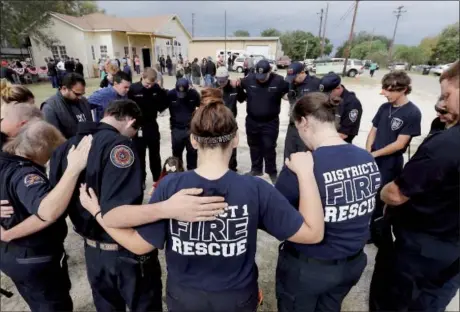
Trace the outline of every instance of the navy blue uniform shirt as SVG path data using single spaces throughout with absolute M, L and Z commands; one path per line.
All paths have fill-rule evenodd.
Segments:
M 273 120 L 278 117 L 281 109 L 281 100 L 284 95 L 289 92 L 289 83 L 285 81 L 283 77 L 271 72 L 269 80 L 263 83 L 259 83 L 256 79 L 255 74 L 252 73 L 241 80 L 241 87 L 246 91 L 247 97 L 247 115 L 252 119 L 259 122 L 267 122 Z
M 170 118 L 170 128 L 189 129 L 191 120 L 193 112 L 200 106 L 200 96 L 198 92 L 194 89 L 189 89 L 185 98 L 178 98 L 177 92 L 175 89 L 168 91 L 169 106 Z
M 218 217 L 216 221 L 191 223 L 172 220 L 165 220 L 136 228 L 140 235 L 148 242 L 159 248 L 163 248 L 166 241 L 166 259 L 168 267 L 168 283 L 177 283 L 182 286 L 215 292 L 229 290 L 235 290 L 257 285 L 258 270 L 255 261 L 258 228 L 262 228 L 280 240 L 285 240 L 295 234 L 300 228 L 303 222 L 303 217 L 289 203 L 286 199 L 269 184 L 261 179 L 240 175 L 230 170 L 225 175 L 216 180 L 210 181 L 200 176 L 193 171 L 168 175 L 159 185 L 155 191 L 150 202 L 154 203 L 166 200 L 180 190 L 192 187 L 204 188 L 204 196 L 215 195 L 224 196 L 229 206 L 227 211 Z
M 360 148 L 350 144 L 320 147 L 313 152 L 315 178 L 319 189 L 324 210 L 325 222 L 325 232 L 323 241 L 317 244 L 305 245 L 286 242 L 308 257 L 320 259 L 342 259 L 354 255 L 363 249 L 369 237 L 369 224 L 375 205 L 375 196 L 381 184 L 381 177 L 377 166 L 371 154 Z M 280 174 L 275 187 L 285 196 L 294 207 L 299 207 L 299 193 L 297 176 L 285 166 Z
M 167 95 L 167 91 L 159 86 L 158 84 L 154 84 L 151 88 L 145 88 L 142 84 L 142 82 L 136 82 L 131 85 L 128 94 L 128 98 L 136 102 L 140 108 L 142 113 L 142 124 L 155 124 L 158 122 L 156 121 L 158 112 L 161 112 L 168 108 L 169 102 Z
M 395 181 L 403 195 L 411 199 L 400 207 L 392 209 L 392 216 L 394 215 L 395 223 L 406 229 L 431 235 L 445 241 L 459 242 L 459 234 L 460 180 L 460 124 L 449 129 L 433 134 L 425 140 L 414 155 L 405 166 L 401 174 Z
M 247 97 L 246 94 L 241 86 L 239 86 L 235 88 L 231 85 L 230 80 L 229 80 L 227 84 L 222 88 L 223 94 L 223 99 L 226 107 L 228 107 L 232 112 L 235 118 L 237 115 L 237 102 L 241 103 L 245 102 Z M 215 87 L 219 89 L 219 86 L 216 81 Z
M 107 124 L 90 122 L 79 124 L 78 134 L 59 147 L 53 154 L 50 165 L 50 179 L 54 185 L 59 181 L 67 165 L 67 154 L 72 145 L 76 146 L 85 135 L 92 134 L 93 138 L 92 144 L 89 154 L 87 168 L 80 176 L 78 183 L 86 183 L 88 187 L 92 187 L 98 197 L 102 215 L 119 206 L 141 204 L 143 199 L 142 172 L 139 159 L 130 139 L 122 135 L 113 127 Z M 102 228 L 90 213 L 81 206 L 78 196 L 79 192 L 77 188 L 69 205 L 68 212 L 76 230 L 80 235 L 94 240 L 111 243 L 115 242 Z
M 0 152 L 0 192 L 2 200 L 8 200 L 14 210 L 13 215 L 9 218 L 0 218 L 0 225 L 7 230 L 12 228 L 32 215 L 37 215 L 38 209 L 42 201 L 52 189 L 51 185 L 46 175 L 45 168 L 25 158 Z M 12 244 L 33 248 L 42 248 L 46 250 L 50 250 L 61 247 L 67 234 L 67 227 L 64 214 L 54 223 L 40 231 L 25 237 L 14 240 Z
M 342 100 L 338 108 L 338 117 L 340 121 L 339 123 L 338 132 L 344 134 L 348 136 L 345 140 L 346 142 L 351 143 L 355 136 L 358 135 L 359 131 L 362 114 L 362 106 L 360 102 L 356 97 L 355 93 L 349 91 L 343 87 L 343 92 L 341 96 Z
M 295 83 L 290 84 L 289 95 L 288 94 L 289 104 L 294 105 L 298 99 L 299 99 L 306 94 L 310 92 L 315 92 L 319 91 L 320 79 L 314 76 L 308 75 L 307 75 L 303 82 L 299 84 Z
M 386 103 L 382 104 L 372 121 L 374 127 L 377 128 L 376 138 L 372 146 L 372 151 L 378 150 L 396 141 L 399 135 L 408 135 L 412 137 L 420 136 L 421 132 L 421 113 L 418 107 L 411 102 L 399 107 L 395 107 L 390 103 Z M 397 152 L 393 155 L 399 156 L 406 152 L 407 146 L 403 149 Z

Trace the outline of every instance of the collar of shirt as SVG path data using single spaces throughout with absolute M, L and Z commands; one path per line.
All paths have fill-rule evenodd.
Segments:
M 92 134 L 101 130 L 108 130 L 113 131 L 119 133 L 119 131 L 114 127 L 104 122 L 80 122 L 78 125 L 78 129 L 77 134 L 83 136 L 87 135 Z
M 29 159 L 16 155 L 11 154 L 4 152 L 0 152 L 0 159 L 5 160 L 3 161 L 22 163 L 26 163 L 31 165 L 35 167 L 41 171 L 42 173 L 46 174 L 46 169 L 45 167 L 38 164 Z

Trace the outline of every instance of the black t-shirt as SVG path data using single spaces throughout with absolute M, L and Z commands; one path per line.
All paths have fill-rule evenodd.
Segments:
M 154 203 L 166 200 L 182 189 L 199 187 L 204 190 L 203 196 L 218 195 L 223 196 L 229 205 L 228 209 L 214 221 L 189 223 L 172 220 L 165 220 L 138 227 L 137 231 L 147 242 L 159 248 L 165 247 L 165 251 L 168 270 L 168 282 L 177 283 L 185 287 L 190 287 L 202 290 L 215 292 L 241 289 L 257 285 L 258 270 L 255 261 L 255 257 L 257 246 L 257 231 L 260 227 L 280 240 L 284 240 L 297 233 L 303 223 L 303 218 L 276 189 L 266 182 L 257 178 L 241 175 L 229 170 L 225 175 L 216 180 L 209 180 L 200 176 L 194 171 L 188 171 L 183 173 L 171 174 L 164 178 L 154 192 L 150 202 Z
M 377 128 L 376 138 L 372 147 L 372 152 L 381 149 L 390 144 L 396 141 L 399 135 L 408 135 L 412 137 L 420 136 L 421 132 L 421 113 L 418 107 L 410 101 L 406 104 L 399 107 L 395 107 L 390 103 L 386 103 L 382 104 L 372 121 L 374 127 Z M 406 151 L 407 147 L 406 147 L 392 155 L 388 156 L 401 156 Z
M 200 96 L 198 92 L 194 89 L 189 89 L 185 98 L 177 98 L 177 91 L 174 89 L 168 92 L 169 105 L 170 119 L 170 124 L 171 128 L 188 129 L 191 121 L 193 112 L 200 106 Z
M 335 146 L 325 146 L 313 151 L 314 171 L 324 209 L 325 230 L 324 239 L 318 244 L 305 245 L 286 242 L 291 245 L 301 253 L 311 258 L 324 259 L 342 259 L 354 255 L 363 249 L 369 237 L 369 224 L 375 205 L 375 196 L 381 184 L 381 176 L 377 166 L 371 154 L 364 150 L 351 144 L 344 144 Z M 295 207 L 299 206 L 299 193 L 297 176 L 285 166 L 281 172 L 275 186 L 289 201 Z
M 403 228 L 435 236 L 441 240 L 458 242 L 459 238 L 460 184 L 460 124 L 447 130 L 436 133 L 425 140 L 414 155 L 405 166 L 401 174 L 395 181 L 403 195 L 410 199 L 400 207 L 393 208 L 391 213 L 395 215 L 395 222 Z
M 137 82 L 132 84 L 128 93 L 128 98 L 136 102 L 139 106 L 141 110 L 142 114 L 142 120 L 143 124 L 156 124 L 157 114 L 165 110 L 169 105 L 167 91 L 159 86 L 158 84 L 154 84 L 150 89 L 144 87 L 141 82 Z
M 77 145 L 84 136 L 89 134 L 93 135 L 92 146 L 89 153 L 87 168 L 79 177 L 78 183 L 85 183 L 94 190 L 99 199 L 102 215 L 119 206 L 141 204 L 143 199 L 142 174 L 139 158 L 130 139 L 122 135 L 113 127 L 104 123 L 87 122 L 79 124 L 78 134 L 59 147 L 53 154 L 50 164 L 50 180 L 54 185 L 59 181 L 67 165 L 67 154 L 72 145 Z M 102 228 L 90 213 L 83 208 L 80 203 L 77 189 L 74 193 L 68 209 L 69 216 L 74 225 L 75 229 L 80 235 L 94 240 L 112 243 L 115 242 Z
M 223 93 L 223 97 L 226 108 L 227 107 L 231 110 L 235 118 L 237 115 L 237 102 L 242 103 L 246 100 L 246 94 L 241 86 L 234 88 L 231 84 L 229 80 L 226 86 L 222 88 Z M 217 81 L 215 87 L 218 88 Z
M 0 150 L 2 149 L 4 144 L 6 144 L 8 140 L 8 136 L 4 133 L 2 132 L 0 132 Z
M 441 121 L 439 116 L 432 121 L 429 134 L 430 135 L 434 134 L 434 133 L 442 131 L 446 129 L 446 123 L 442 122 Z
M 11 83 L 15 83 L 13 76 L 15 73 L 11 68 L 2 66 L 0 69 L 0 78 L 4 78 L 8 80 Z
M 341 96 L 342 100 L 338 108 L 338 112 L 337 116 L 340 121 L 339 124 L 338 132 L 344 134 L 348 136 L 345 140 L 346 142 L 351 143 L 355 136 L 358 135 L 359 131 L 362 114 L 362 106 L 360 102 L 356 97 L 355 93 L 351 92 L 344 88 L 343 92 Z
M 284 95 L 289 92 L 289 83 L 285 81 L 283 77 L 279 75 L 271 73 L 269 80 L 263 83 L 258 83 L 254 74 L 250 74 L 241 80 L 241 87 L 246 91 L 247 97 L 247 113 L 248 117 L 256 121 L 263 122 L 267 122 L 273 120 L 279 116 L 281 108 L 281 100 Z
M 41 202 L 48 194 L 52 188 L 46 174 L 45 168 L 25 158 L 0 152 L 0 178 L 1 200 L 8 200 L 14 210 L 13 215 L 9 218 L 0 218 L 0 225 L 7 230 L 12 228 L 29 217 L 37 214 Z M 13 241 L 14 244 L 26 247 L 37 248 L 48 250 L 56 249 L 61 247 L 67 234 L 67 226 L 65 220 L 65 214 L 54 223 L 40 231 L 25 237 Z

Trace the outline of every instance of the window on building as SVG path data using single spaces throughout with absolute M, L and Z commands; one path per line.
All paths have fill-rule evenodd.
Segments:
M 178 43 L 175 39 L 174 41 L 174 46 L 177 46 L 178 44 Z
M 133 56 L 138 54 L 137 53 L 136 47 L 132 47 L 132 52 Z
M 92 55 L 92 59 L 95 60 L 96 59 L 94 47 L 92 44 L 91 49 Z
M 126 47 L 125 45 L 124 49 L 124 53 L 127 57 L 129 54 L 129 47 Z
M 67 58 L 66 47 L 64 46 L 59 46 L 59 51 L 61 59 L 63 59 Z
M 101 58 L 103 58 L 107 57 L 107 46 L 105 45 L 101 45 L 100 48 Z
M 59 58 L 59 54 L 58 47 L 56 46 L 51 46 L 51 50 L 53 58 L 54 59 L 55 59 Z

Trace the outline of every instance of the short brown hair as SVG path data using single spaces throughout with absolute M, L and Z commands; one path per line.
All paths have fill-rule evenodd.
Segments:
M 238 126 L 232 112 L 224 104 L 222 97 L 208 97 L 206 105 L 202 105 L 195 111 L 191 123 L 191 132 L 197 142 L 203 147 L 214 148 L 218 146 L 225 148 L 230 144 L 231 140 L 235 137 Z
M 394 72 L 387 73 L 382 79 L 382 89 L 389 91 L 401 91 L 405 89 L 405 95 L 410 94 L 412 89 L 411 84 L 411 79 L 406 72 L 402 71 L 392 71 Z
M 3 147 L 3 151 L 15 155 L 19 155 L 27 158 L 33 161 L 49 159 L 56 148 L 60 145 L 65 142 L 65 138 L 57 128 L 43 120 L 37 120 L 39 121 L 30 122 L 21 128 L 20 133 Z
M 144 79 L 152 82 L 156 82 L 158 77 L 158 73 L 155 69 L 148 67 L 146 67 L 143 72 L 142 75 L 142 79 Z
M 105 69 L 107 73 L 114 75 L 119 71 L 119 67 L 115 64 L 111 63 L 109 63 L 105 65 Z
M 8 104 L 14 102 L 27 102 L 31 99 L 35 98 L 32 92 L 26 87 L 22 85 L 12 84 L 5 79 L 1 79 L 0 85 L 2 104 Z
M 222 99 L 223 99 L 223 93 L 221 89 L 217 88 L 206 88 L 201 90 L 201 105 L 207 105 L 212 102 L 216 101 L 217 98 Z
M 459 80 L 460 72 L 460 63 L 458 59 L 456 62 L 452 64 L 449 68 L 442 73 L 440 77 L 440 82 L 441 82 L 446 79 L 450 81 L 456 79 L 457 81 Z M 459 87 L 457 82 L 457 87 Z
M 338 97 L 333 97 L 328 95 L 321 92 L 312 92 L 305 95 L 298 100 L 294 106 L 292 112 L 292 116 L 298 123 L 304 117 L 311 116 L 319 121 L 324 122 L 335 122 L 335 116 L 337 107 L 342 99 Z

